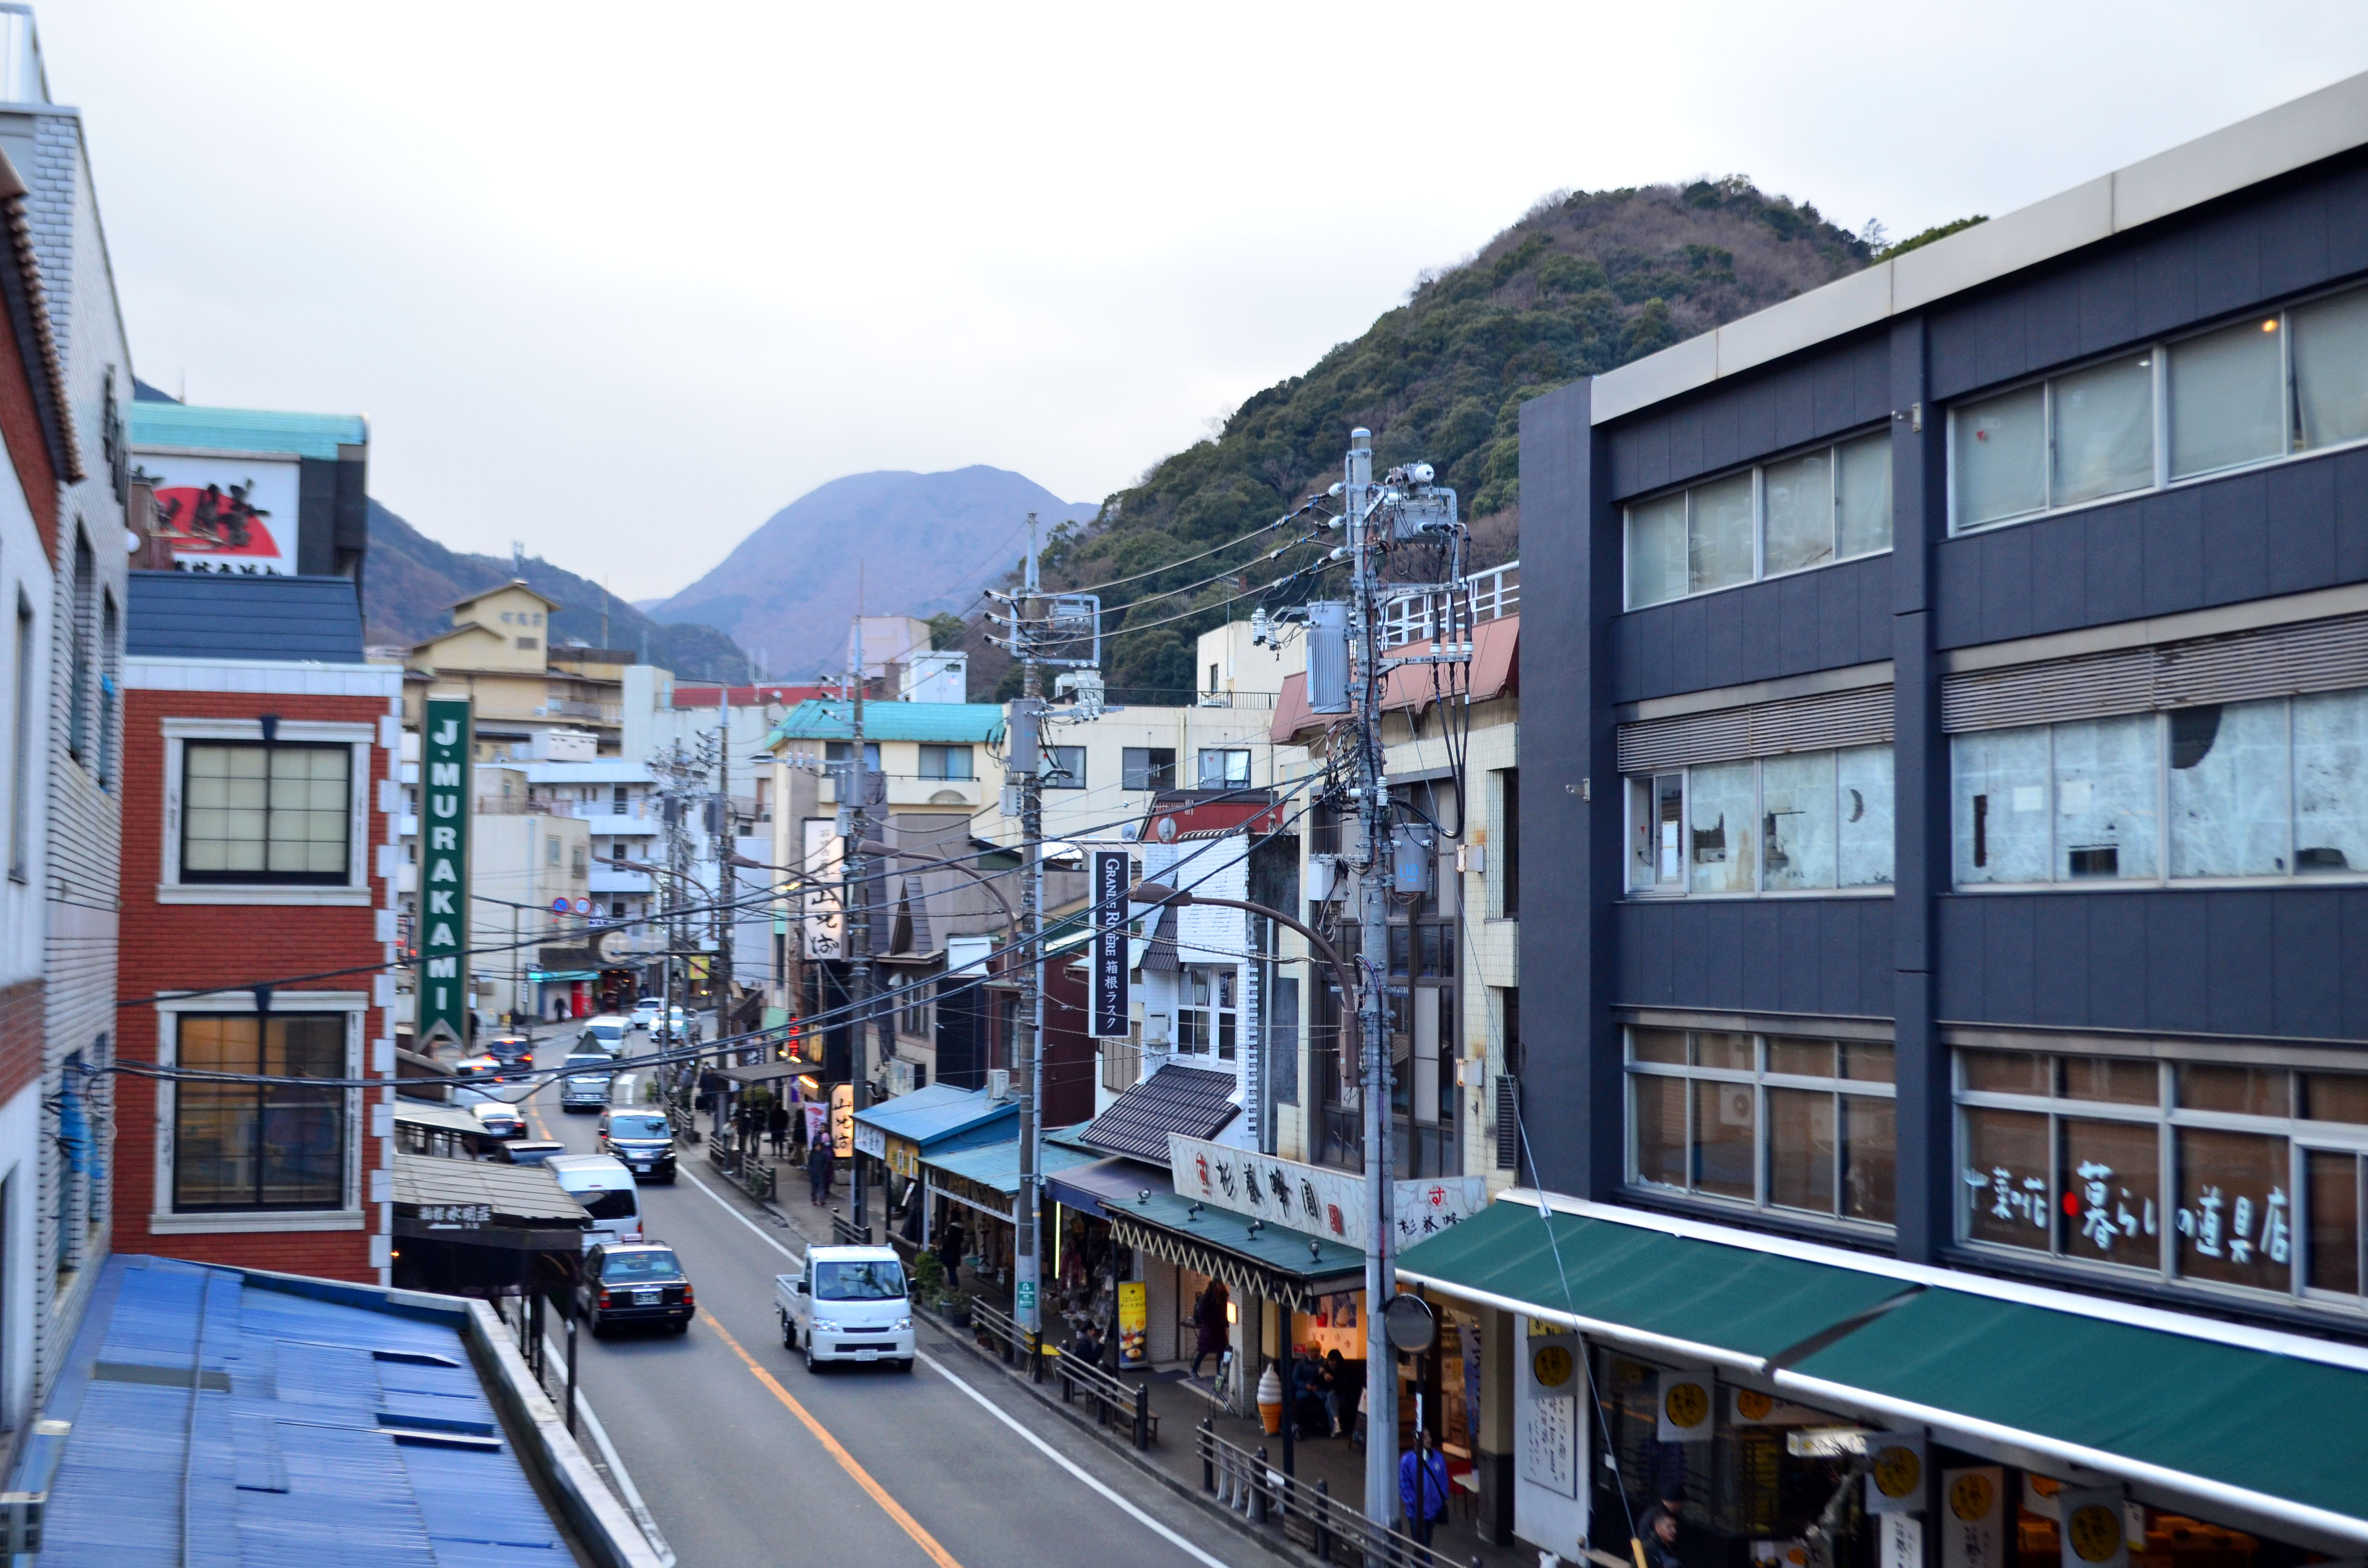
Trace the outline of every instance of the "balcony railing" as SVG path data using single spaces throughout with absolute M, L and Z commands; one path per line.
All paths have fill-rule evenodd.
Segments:
M 1449 621 L 1450 606 L 1455 607 L 1454 624 L 1460 627 L 1479 624 L 1518 613 L 1520 599 L 1520 562 L 1514 561 L 1468 576 L 1469 596 L 1440 595 L 1411 597 L 1388 602 L 1383 610 L 1383 635 L 1386 647 L 1435 639 Z
M 1201 691 L 1195 698 L 1195 706 L 1205 709 L 1221 709 L 1271 710 L 1277 706 L 1277 693 L 1258 691 Z

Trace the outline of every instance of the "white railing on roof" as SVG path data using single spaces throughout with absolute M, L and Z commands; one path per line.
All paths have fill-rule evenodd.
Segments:
M 1518 613 L 1520 598 L 1520 563 L 1518 560 L 1466 576 L 1467 596 L 1438 594 L 1403 597 L 1384 605 L 1383 630 L 1385 647 L 1435 639 L 1449 618 L 1450 605 L 1462 601 L 1454 619 L 1458 625 L 1474 625 Z

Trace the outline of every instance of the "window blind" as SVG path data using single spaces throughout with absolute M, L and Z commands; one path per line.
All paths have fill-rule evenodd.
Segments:
M 1621 725 L 1617 736 L 1618 765 L 1622 775 L 1799 752 L 1836 749 L 1887 743 L 1893 738 L 1893 687 L 1886 685 Z

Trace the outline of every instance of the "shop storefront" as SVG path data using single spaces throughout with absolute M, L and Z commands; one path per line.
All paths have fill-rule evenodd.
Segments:
M 2368 1351 L 1605 1206 L 1514 1198 L 1401 1256 L 1399 1282 L 1472 1319 L 1480 1343 L 1464 1373 L 1483 1520 L 1564 1558 L 1649 1564 L 1741 1568 L 1762 1562 L 1829 1568 L 2280 1568 L 2361 1554 L 2368 1527 Z
M 999 1297 L 1008 1293 L 1015 1236 L 1014 1213 L 1019 1185 L 1019 1151 L 1017 1138 L 943 1153 L 934 1149 L 916 1154 L 920 1202 L 917 1226 L 908 1221 L 903 1233 L 924 1245 L 935 1246 L 951 1224 L 962 1227 L 966 1283 L 977 1282 Z M 1040 1170 L 1048 1176 L 1092 1161 L 1093 1155 L 1047 1142 L 1041 1148 Z M 1045 1257 L 1057 1266 L 1059 1237 L 1056 1206 L 1047 1202 L 1042 1219 L 1047 1228 Z M 1057 1341 L 1061 1336 L 1048 1315 L 1045 1328 Z
M 916 1213 L 912 1201 L 927 1158 L 1015 1139 L 1019 1108 L 1016 1101 L 941 1083 L 868 1107 L 852 1114 L 849 1144 L 853 1158 L 865 1162 L 865 1179 L 886 1196 L 886 1233 L 919 1242 L 932 1217 L 927 1206 Z

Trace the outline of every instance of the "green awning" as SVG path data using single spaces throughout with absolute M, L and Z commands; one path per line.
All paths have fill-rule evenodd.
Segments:
M 1761 1363 L 1913 1288 L 1897 1279 L 1668 1234 L 1658 1231 L 1561 1212 L 1545 1218 L 1531 1204 L 1503 1200 L 1404 1253 L 1397 1263 L 1399 1278 L 1455 1292 L 1484 1294 L 1532 1314 L 1571 1319 L 1587 1328 L 1661 1343 L 1668 1352 L 1759 1369 Z
M 1782 1380 L 1796 1386 L 1807 1379 L 1907 1403 L 2341 1515 L 2367 1538 L 2368 1449 L 2368 1372 L 2190 1335 L 1935 1288 L 1799 1361 Z
M 1532 1200 L 1510 1197 L 1400 1256 L 1400 1281 L 1577 1326 L 1613 1343 L 1740 1370 L 1785 1396 L 1899 1426 L 1927 1426 L 1984 1449 L 2034 1453 L 2072 1471 L 2100 1472 L 2314 1546 L 2368 1543 L 2368 1369 L 2357 1349 L 2194 1317 L 2061 1297 L 1978 1277 L 1872 1260 L 1861 1267 L 1827 1247 L 1817 1256 L 1784 1256 L 1789 1244 L 1770 1236 L 1742 1244 L 1560 1210 L 1543 1217 Z
M 1171 1192 L 1153 1191 L 1147 1199 L 1101 1206 L 1117 1241 L 1225 1281 L 1233 1290 L 1291 1302 L 1300 1310 L 1309 1310 L 1317 1297 L 1362 1288 L 1364 1254 L 1335 1242 L 1189 1200 Z

